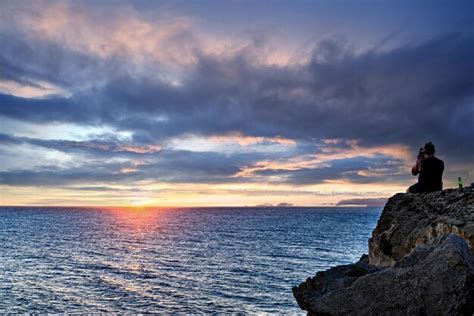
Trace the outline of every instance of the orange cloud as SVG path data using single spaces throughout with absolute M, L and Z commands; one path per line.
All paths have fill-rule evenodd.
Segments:
M 162 147 L 158 145 L 135 146 L 133 146 L 135 145 L 120 145 L 113 151 L 118 152 L 128 152 L 144 154 L 147 153 L 154 153 L 158 152 L 162 150 Z

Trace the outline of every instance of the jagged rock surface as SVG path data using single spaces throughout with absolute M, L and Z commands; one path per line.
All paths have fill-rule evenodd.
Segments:
M 424 245 L 417 248 L 393 267 L 380 270 L 367 266 L 363 267 L 359 277 L 351 275 L 350 271 L 354 269 L 359 273 L 359 263 L 352 265 L 333 268 L 325 272 L 319 272 L 314 279 L 309 279 L 293 290 L 300 307 L 315 315 L 470 315 L 474 310 L 474 261 L 466 242 L 458 236 L 452 234 L 442 237 L 436 245 Z
M 369 264 L 381 267 L 391 266 L 401 259 L 418 245 L 428 244 L 438 237 L 451 233 L 458 235 L 465 239 L 472 250 L 474 245 L 474 191 L 469 188 L 463 189 L 450 189 L 431 193 L 411 194 L 397 194 L 390 199 L 385 207 L 369 242 Z
M 323 272 L 318 272 L 314 278 L 310 278 L 292 290 L 300 307 L 314 315 L 421 315 L 425 314 L 446 315 L 472 315 L 474 311 L 474 270 L 473 233 L 474 191 L 464 189 L 422 194 L 398 194 L 391 198 L 385 208 L 369 243 L 369 256 L 363 256 L 359 262 L 349 265 L 335 267 Z

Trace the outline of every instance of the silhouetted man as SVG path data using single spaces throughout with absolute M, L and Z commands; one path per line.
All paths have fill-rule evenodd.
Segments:
M 415 184 L 409 187 L 408 192 L 413 193 L 430 192 L 442 190 L 442 176 L 444 169 L 444 162 L 434 156 L 435 152 L 435 146 L 431 142 L 427 142 L 420 150 L 416 164 L 412 168 L 412 175 L 418 175 L 418 183 Z

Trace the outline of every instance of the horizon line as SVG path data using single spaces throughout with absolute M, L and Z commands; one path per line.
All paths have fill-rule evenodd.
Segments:
M 124 205 L 120 206 L 114 205 L 103 205 L 99 206 L 95 205 L 56 205 L 0 205 L 0 208 L 11 207 L 25 208 L 27 207 L 38 208 L 42 207 L 57 208 L 133 208 L 137 209 L 150 208 L 168 208 L 172 209 L 199 208 L 306 208 L 325 207 L 329 208 L 346 207 L 354 208 L 361 207 L 383 207 L 383 205 L 378 206 L 360 205 L 352 204 L 340 205 L 332 204 L 330 205 L 320 205 L 300 206 L 296 205 L 286 206 L 271 205 L 265 206 L 266 205 L 261 205 L 229 206 L 169 206 L 147 205 L 142 206 L 140 205 L 130 205 L 126 206 Z

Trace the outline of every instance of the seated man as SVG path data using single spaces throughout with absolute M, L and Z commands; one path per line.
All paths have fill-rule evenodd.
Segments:
M 431 142 L 427 142 L 421 150 L 416 163 L 412 169 L 412 175 L 418 175 L 418 183 L 415 184 L 409 187 L 407 191 L 411 193 L 431 192 L 436 191 L 442 190 L 442 176 L 444 169 L 444 162 L 434 156 L 435 152 L 435 147 Z

